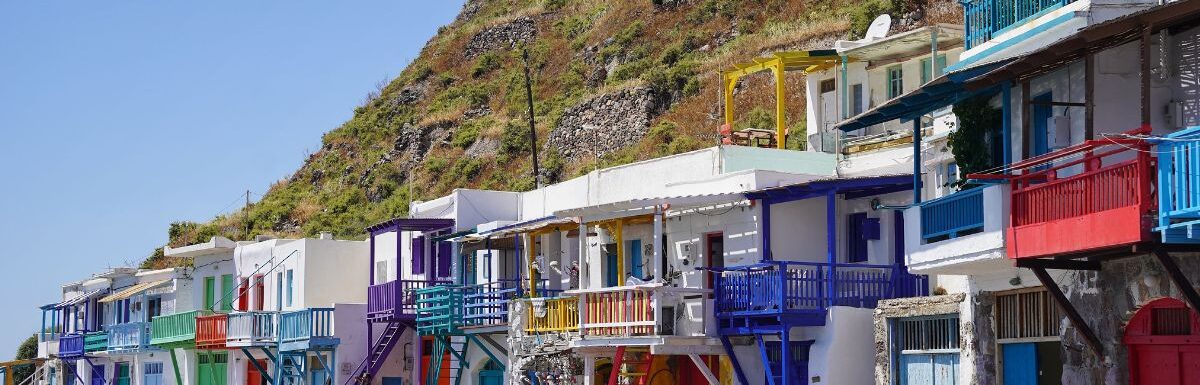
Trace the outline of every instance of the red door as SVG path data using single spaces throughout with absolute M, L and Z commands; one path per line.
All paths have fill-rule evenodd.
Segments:
M 1152 301 L 1141 307 L 1126 326 L 1123 343 L 1129 347 L 1130 382 L 1135 385 L 1200 385 L 1200 316 L 1181 301 L 1173 298 L 1161 298 Z
M 261 374 L 255 366 L 253 362 L 248 361 L 246 371 L 246 385 L 262 385 L 262 379 Z M 265 360 L 258 360 L 259 365 L 260 365 L 264 368 L 267 368 Z

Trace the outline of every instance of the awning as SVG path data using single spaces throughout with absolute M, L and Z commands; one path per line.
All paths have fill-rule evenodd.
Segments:
M 705 206 L 710 205 L 736 202 L 746 200 L 741 192 L 732 192 L 728 193 L 721 193 L 699 194 L 663 197 L 634 199 L 579 208 L 556 211 L 554 216 L 561 217 L 574 217 L 603 216 L 616 218 L 649 214 L 655 206 L 670 205 L 671 210 Z
M 168 280 L 164 280 L 142 283 L 137 284 L 105 297 L 99 300 L 100 303 L 106 303 L 126 299 L 150 289 L 160 286 L 170 281 L 169 278 Z
M 371 226 L 366 229 L 369 233 L 374 234 L 390 231 L 420 231 L 425 232 L 435 230 L 439 230 L 452 227 L 456 224 L 453 219 L 435 218 L 396 218 Z
M 535 232 L 540 230 L 563 226 L 572 226 L 572 228 L 577 228 L 578 221 L 572 217 L 561 218 L 551 216 L 514 224 L 495 229 L 478 235 L 479 239 L 488 238 L 508 237 L 514 235 Z
M 844 194 L 849 199 L 871 196 L 910 190 L 913 185 L 913 178 L 911 174 L 890 175 L 823 179 L 783 186 L 757 190 L 745 193 L 746 198 L 764 200 L 770 203 L 780 203 L 826 196 L 830 194 Z
M 456 232 L 437 236 L 431 238 L 430 240 L 434 242 L 438 242 L 447 240 L 454 241 L 458 238 L 471 235 L 477 232 L 477 228 L 472 228 L 470 229 Z
M 77 305 L 90 299 L 98 295 L 104 291 L 104 289 L 99 289 L 101 290 L 96 290 L 80 295 L 53 305 L 53 308 L 60 309 Z
M 984 74 L 1009 62 L 1009 59 L 980 65 L 948 73 L 928 83 L 922 87 L 890 100 L 863 113 L 839 123 L 835 127 L 843 131 L 852 131 L 898 119 L 910 120 L 965 99 L 991 91 L 993 88 L 969 89 L 966 84 L 977 77 Z

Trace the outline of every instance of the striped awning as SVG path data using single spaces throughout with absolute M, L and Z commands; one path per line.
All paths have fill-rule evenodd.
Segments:
M 128 298 L 153 288 L 157 287 L 170 281 L 171 280 L 159 280 L 161 281 L 156 281 L 137 284 L 124 289 L 118 292 L 105 297 L 99 300 L 100 303 L 104 303 L 111 302 Z
M 99 289 L 101 290 L 96 290 L 77 296 L 54 305 L 52 307 L 56 309 L 60 309 L 69 307 L 77 305 L 90 299 L 98 295 L 104 291 L 104 289 Z

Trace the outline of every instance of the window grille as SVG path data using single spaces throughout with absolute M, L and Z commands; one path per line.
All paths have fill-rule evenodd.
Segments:
M 1151 328 L 1151 334 L 1160 336 L 1175 335 L 1191 335 L 1191 329 L 1190 308 L 1156 308 L 1152 309 L 1151 318 L 1152 323 Z
M 997 339 L 1017 339 L 1058 337 L 1060 333 L 1059 327 L 1062 316 L 1057 306 L 1050 298 L 1047 291 L 1041 290 L 999 295 L 997 297 L 995 310 Z
M 897 320 L 895 335 L 897 345 L 902 353 L 923 353 L 932 351 L 959 350 L 960 339 L 959 328 L 959 320 L 958 316 L 948 317 L 943 316 L 934 318 L 909 318 Z

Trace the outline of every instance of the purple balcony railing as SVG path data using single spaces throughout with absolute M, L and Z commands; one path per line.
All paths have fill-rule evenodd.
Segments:
M 415 290 L 450 283 L 443 281 L 433 282 L 421 280 L 394 280 L 383 284 L 373 285 L 368 288 L 368 319 L 372 321 L 388 321 L 396 319 L 411 319 L 415 318 L 417 307 Z

